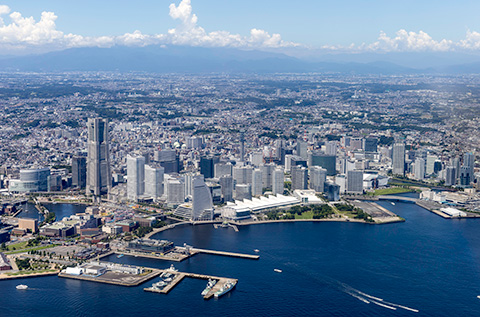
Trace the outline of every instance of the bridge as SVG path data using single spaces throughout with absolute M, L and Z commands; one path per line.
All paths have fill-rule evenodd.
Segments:
M 398 201 L 416 203 L 418 200 L 418 198 L 408 197 L 403 196 L 387 195 L 380 195 L 378 196 L 377 196 L 379 200 L 385 200 Z

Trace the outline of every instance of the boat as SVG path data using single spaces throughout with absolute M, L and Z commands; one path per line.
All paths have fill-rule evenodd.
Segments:
M 390 203 L 393 205 L 395 205 L 395 203 L 393 202 Z
M 159 281 L 161 282 L 154 283 L 153 286 L 155 288 L 162 288 L 166 286 L 167 285 L 169 284 L 164 281 Z
M 480 295 L 478 295 L 477 298 L 480 299 Z
M 261 251 L 257 249 L 254 249 L 254 253 L 255 252 L 257 253 Z
M 120 258 L 124 256 L 124 254 L 121 254 L 117 255 L 117 258 Z
M 16 289 L 20 290 L 24 290 L 28 289 L 28 286 L 23 284 L 19 284 L 21 285 L 18 285 L 17 284 Z
M 206 294 L 214 287 L 217 282 L 217 280 L 211 279 L 209 279 L 206 287 L 201 293 L 202 296 L 208 295 Z
M 173 264 L 172 264 L 169 269 L 169 271 L 178 272 L 178 269 L 175 268 Z
M 280 269 L 274 269 L 274 271 L 278 273 L 282 273 L 282 270 Z
M 237 281 L 233 281 L 229 280 L 221 287 L 219 291 L 215 292 L 214 296 L 215 298 L 219 298 L 233 289 L 237 283 Z

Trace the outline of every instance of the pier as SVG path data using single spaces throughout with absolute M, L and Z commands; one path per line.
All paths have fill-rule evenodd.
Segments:
M 260 257 L 259 255 L 254 255 L 238 253 L 210 250 L 193 248 L 191 250 L 196 252 L 197 253 L 202 253 L 209 254 L 226 256 L 233 257 L 241 258 L 258 260 Z
M 58 276 L 61 277 L 74 279 L 94 282 L 124 286 L 130 287 L 139 285 L 143 283 L 160 275 L 164 271 L 152 268 L 144 268 L 149 271 L 149 273 L 140 275 L 130 274 L 126 274 L 109 271 L 103 274 L 98 276 L 80 275 L 75 275 L 69 274 L 62 272 L 58 273 Z
M 172 273 L 176 275 L 174 279 L 167 285 L 162 289 L 155 288 L 151 287 L 147 288 L 144 288 L 144 291 L 163 294 L 167 294 L 186 277 L 198 279 L 208 280 L 210 279 L 217 280 L 217 282 L 213 288 L 204 296 L 203 296 L 205 300 L 207 300 L 214 296 L 215 293 L 220 290 L 221 287 L 228 281 L 233 281 L 238 282 L 237 279 L 221 277 L 206 275 L 202 274 L 179 272 L 173 272 L 168 269 L 163 271 Z

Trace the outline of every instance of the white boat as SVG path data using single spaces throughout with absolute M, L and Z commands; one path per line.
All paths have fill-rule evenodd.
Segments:
M 257 253 L 261 251 L 257 249 L 254 249 L 254 253 L 255 252 Z
M 390 203 L 393 205 L 395 205 L 395 203 L 393 202 Z
M 209 279 L 209 280 L 206 287 L 202 292 L 201 295 L 203 296 L 207 295 L 210 290 L 214 287 L 217 282 L 217 280 L 211 279 Z
M 480 295 L 478 295 L 477 298 L 480 299 Z
M 217 291 L 214 295 L 215 298 L 221 297 L 223 295 L 227 293 L 233 289 L 237 283 L 237 281 L 231 281 L 229 280 L 221 287 L 219 291 Z
M 23 284 L 19 284 L 21 285 L 18 285 L 17 284 L 16 289 L 20 290 L 24 290 L 28 289 L 28 286 Z
M 178 272 L 178 269 L 175 268 L 173 264 L 172 264 L 168 270 L 170 271 L 177 272 Z
M 282 273 L 282 270 L 280 269 L 274 269 L 274 271 L 278 273 Z

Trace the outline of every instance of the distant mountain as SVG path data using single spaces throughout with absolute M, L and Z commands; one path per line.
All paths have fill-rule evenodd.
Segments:
M 405 74 L 427 72 L 475 72 L 480 72 L 480 57 L 473 55 L 431 54 L 422 53 L 358 54 L 319 55 L 305 59 L 299 59 L 283 54 L 251 50 L 244 50 L 229 48 L 208 48 L 173 46 L 159 46 L 133 47 L 117 46 L 110 48 L 77 48 L 43 54 L 17 57 L 0 57 L 0 71 L 26 71 L 49 72 L 76 71 L 121 71 L 125 72 L 136 71 L 168 73 L 201 73 L 222 72 L 239 73 L 310 72 L 328 72 L 370 74 Z M 473 67 L 462 63 L 477 63 Z

